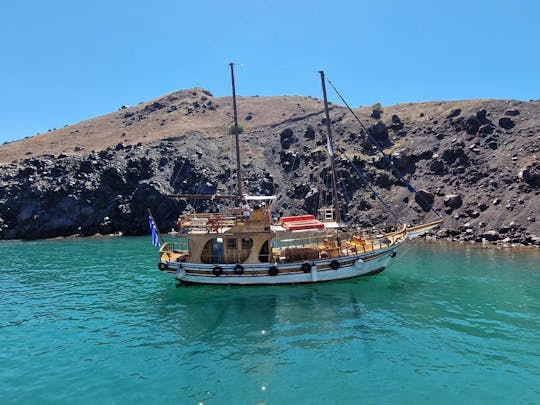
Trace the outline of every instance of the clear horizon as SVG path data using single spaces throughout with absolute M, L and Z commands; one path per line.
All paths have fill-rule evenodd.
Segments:
M 200 86 L 218 97 L 230 95 L 228 62 L 236 62 L 237 94 L 248 96 L 297 95 L 321 98 L 319 70 L 324 70 L 353 108 L 380 102 L 383 106 L 413 102 L 495 98 L 528 101 L 540 98 L 540 84 L 536 78 L 540 57 L 540 35 L 536 24 L 540 17 L 540 2 L 522 0 L 511 4 L 500 1 L 458 1 L 438 4 L 422 0 L 402 2 L 396 0 L 379 3 L 360 1 L 352 3 L 338 0 L 328 9 L 323 1 L 233 1 L 226 4 L 216 1 L 197 4 L 160 0 L 151 4 L 139 0 L 107 2 L 98 0 L 90 4 L 55 0 L 44 3 L 32 0 L 22 3 L 0 4 L 0 33 L 4 40 L 0 45 L 5 62 L 0 65 L 0 143 L 24 138 L 115 111 L 123 104 L 134 105 L 175 91 Z M 340 102 L 329 88 L 330 101 Z

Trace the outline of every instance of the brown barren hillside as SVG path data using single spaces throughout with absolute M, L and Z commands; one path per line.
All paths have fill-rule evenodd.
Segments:
M 91 119 L 66 127 L 0 146 L 0 163 L 5 163 L 30 156 L 49 154 L 57 155 L 62 154 L 83 156 L 93 150 L 100 151 L 119 143 L 134 145 L 140 142 L 148 143 L 168 137 L 193 131 L 200 132 L 211 138 L 224 135 L 227 131 L 227 126 L 232 123 L 232 102 L 230 97 L 214 98 L 208 91 L 198 88 L 193 88 L 172 93 L 131 107 L 123 106 L 116 112 Z M 277 126 L 282 122 L 293 120 L 301 120 L 311 115 L 320 113 L 322 108 L 321 101 L 310 97 L 280 96 L 276 97 L 238 97 L 239 120 L 247 131 L 265 131 Z
M 232 120 L 231 97 L 215 98 L 207 91 L 196 88 L 176 92 L 132 107 L 123 106 L 118 111 L 0 147 L 0 238 L 8 239 L 113 233 L 140 234 L 146 232 L 146 208 L 151 207 L 162 230 L 172 228 L 180 211 L 194 203 L 170 198 L 170 193 L 206 193 L 227 192 L 234 183 L 234 158 L 231 153 L 232 137 L 226 131 Z M 444 224 L 433 236 L 461 241 L 540 245 L 540 165 L 538 157 L 540 141 L 540 101 L 478 100 L 414 103 L 383 107 L 381 112 L 365 107 L 354 110 L 398 169 L 433 205 L 443 216 Z M 321 204 L 328 204 L 328 162 L 322 101 L 311 97 L 283 96 L 279 97 L 238 97 L 239 120 L 246 131 L 241 135 L 245 189 L 249 194 L 277 194 L 276 214 L 314 213 Z M 378 202 L 361 177 L 367 178 L 374 190 L 385 199 L 400 222 L 416 223 L 434 218 L 434 214 L 421 205 L 397 177 L 345 107 L 331 103 L 331 117 L 337 149 L 343 151 L 336 157 L 343 219 L 351 226 L 388 225 L 397 222 Z M 214 203 L 198 203 L 197 209 L 210 209 Z M 353 160 L 358 171 L 352 169 L 346 158 Z

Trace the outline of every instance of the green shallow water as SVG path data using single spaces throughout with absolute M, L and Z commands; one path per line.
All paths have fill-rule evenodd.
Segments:
M 420 244 L 378 276 L 318 285 L 281 287 L 175 287 L 174 280 L 156 269 L 157 254 L 147 238 L 98 239 L 0 243 L 0 403 L 89 403 L 269 404 L 448 403 L 539 403 L 540 397 L 540 256 L 539 251 L 480 249 L 438 244 Z

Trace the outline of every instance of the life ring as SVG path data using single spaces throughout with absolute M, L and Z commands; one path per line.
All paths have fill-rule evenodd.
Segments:
M 330 268 L 333 270 L 338 270 L 340 266 L 340 264 L 337 260 L 333 260 L 330 264 Z
M 223 216 L 219 215 L 208 218 L 206 226 L 208 232 L 218 232 L 219 229 L 223 220 Z
M 301 267 L 302 271 L 305 273 L 309 273 L 311 271 L 312 265 L 309 263 L 303 263 Z
M 168 269 L 168 265 L 164 262 L 159 262 L 158 264 L 158 268 L 160 271 L 164 271 Z
M 244 273 L 244 269 L 242 265 L 238 264 L 234 267 L 234 274 L 241 275 Z
M 277 276 L 279 273 L 279 269 L 275 266 L 273 266 L 269 268 L 268 274 L 271 276 Z
M 213 274 L 217 277 L 218 277 L 223 274 L 223 269 L 219 266 L 215 266 L 212 271 Z

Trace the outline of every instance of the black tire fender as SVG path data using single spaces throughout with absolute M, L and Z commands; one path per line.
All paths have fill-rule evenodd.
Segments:
M 212 271 L 213 274 L 217 277 L 218 277 L 223 274 L 223 269 L 219 266 L 215 266 Z
M 271 276 L 277 276 L 279 273 L 279 269 L 275 266 L 273 266 L 269 268 L 268 273 Z
M 242 265 L 238 264 L 234 267 L 234 274 L 241 275 L 244 273 L 244 269 Z
M 310 263 L 303 263 L 301 267 L 301 268 L 304 273 L 308 273 L 311 272 L 312 266 Z
M 338 270 L 340 267 L 340 263 L 336 260 L 332 260 L 330 264 L 330 268 L 333 270 Z
M 168 265 L 164 262 L 159 262 L 158 264 L 158 268 L 160 271 L 164 271 L 168 269 Z

